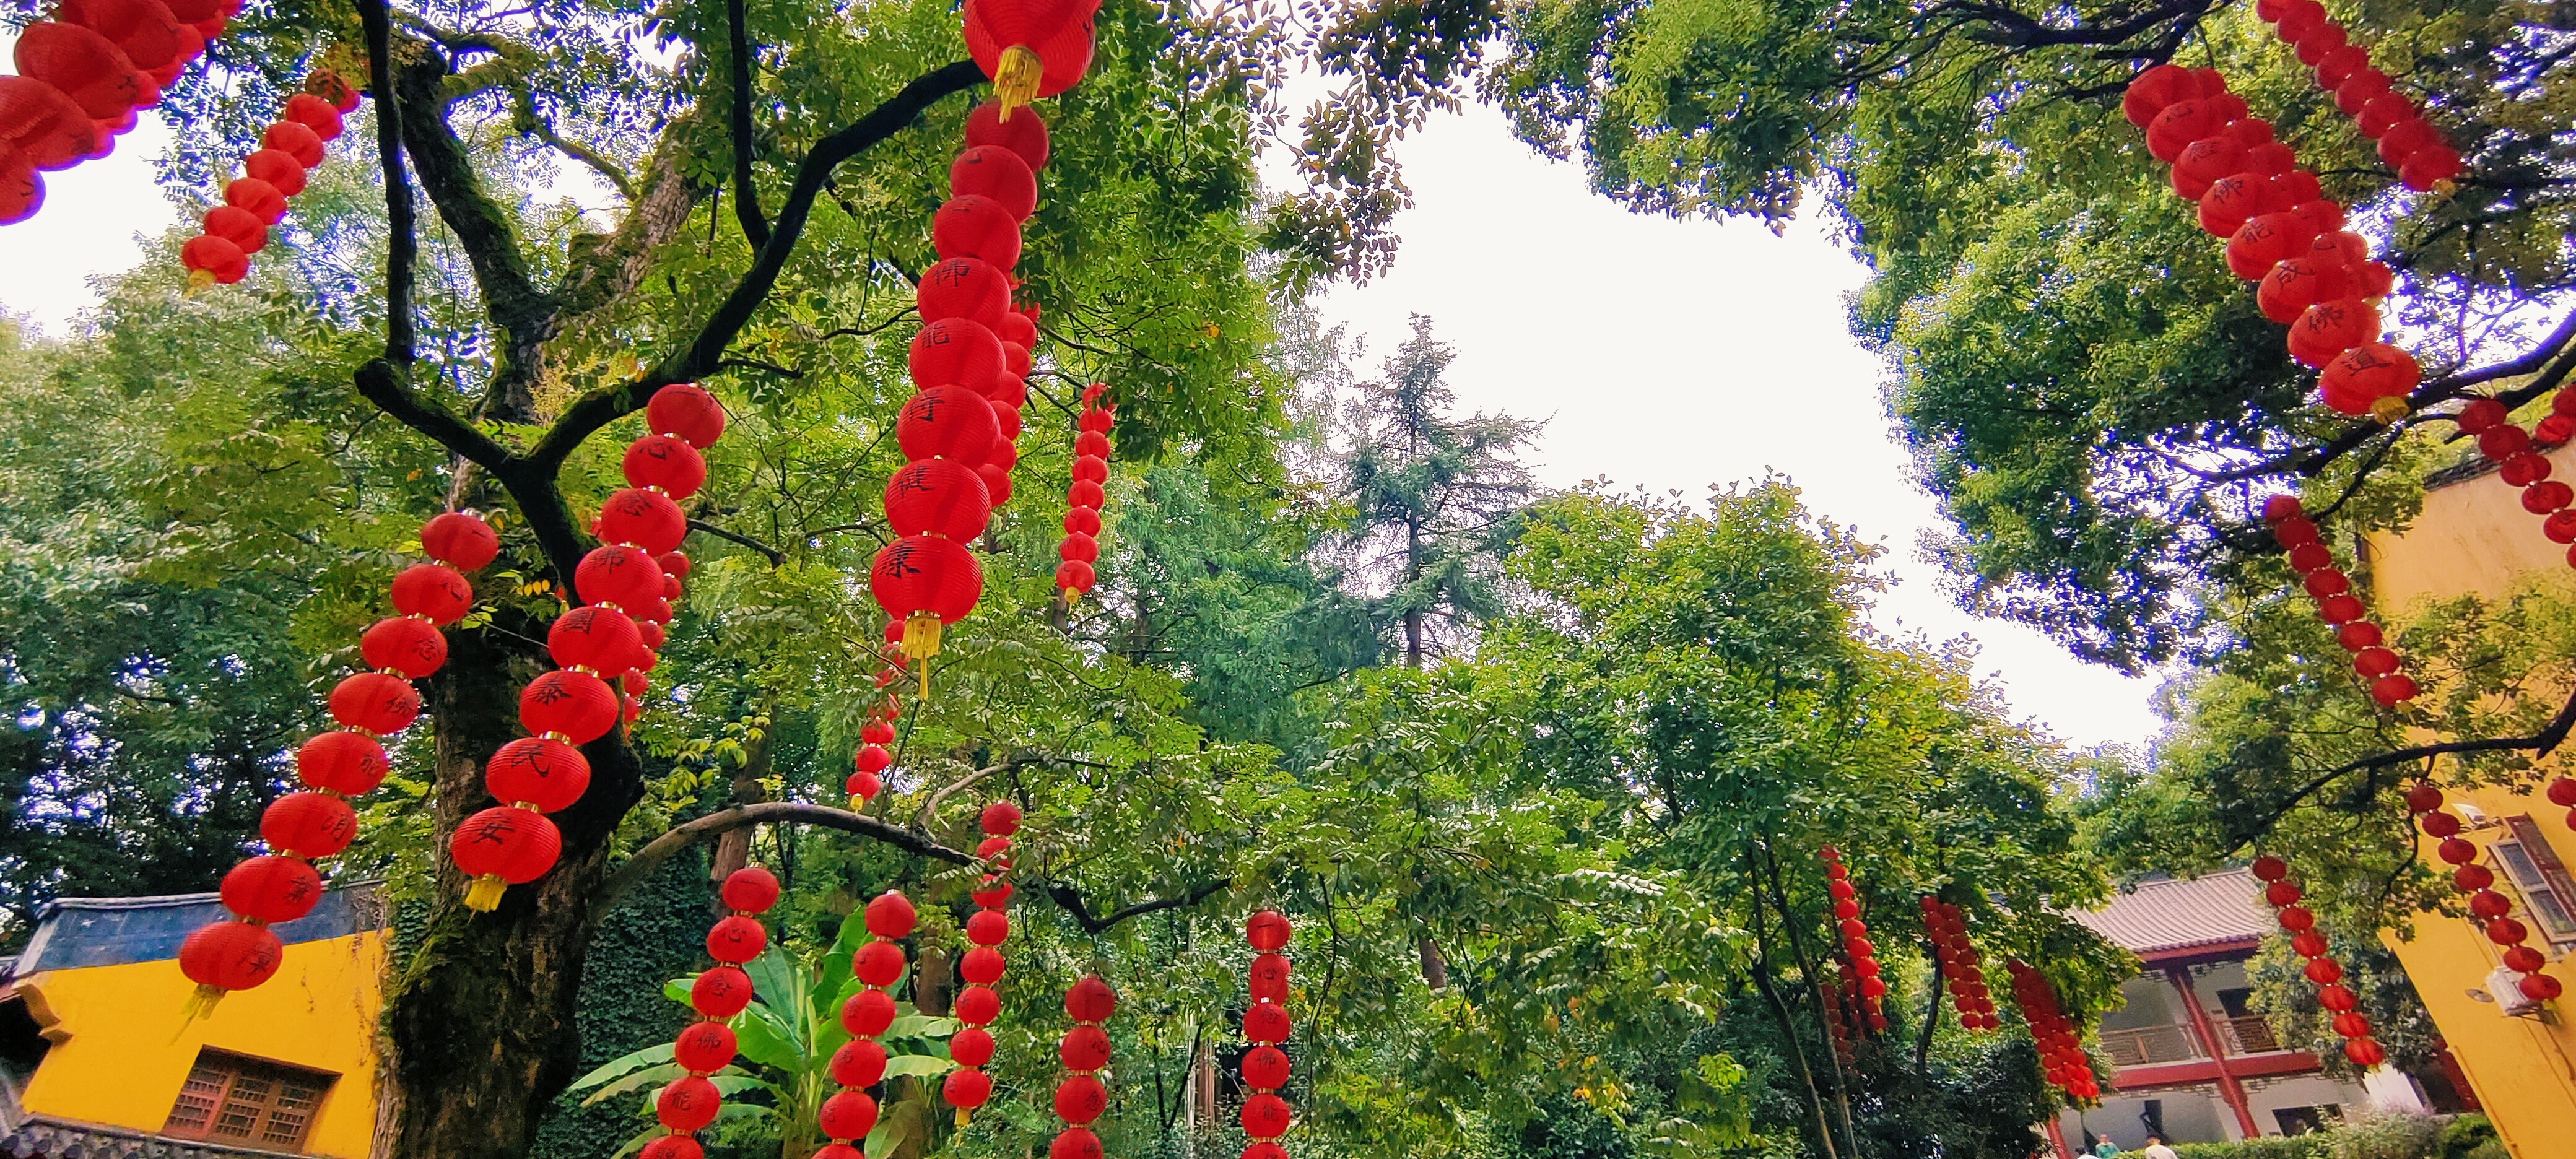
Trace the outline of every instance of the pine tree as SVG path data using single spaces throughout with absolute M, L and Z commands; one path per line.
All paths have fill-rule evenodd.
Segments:
M 1382 629 L 1400 629 L 1404 663 L 1419 669 L 1429 655 L 1467 639 L 1475 624 L 1499 612 L 1500 558 L 1507 544 L 1513 518 L 1537 492 L 1530 473 L 1516 456 L 1543 425 L 1502 414 L 1451 417 L 1456 398 L 1443 377 L 1455 353 L 1432 336 L 1433 319 L 1411 315 L 1412 336 L 1382 366 L 1382 379 L 1356 384 L 1357 394 L 1340 416 L 1348 449 L 1341 462 L 1340 492 L 1354 510 L 1340 545 L 1349 555 L 1350 578 L 1383 592 L 1372 597 L 1373 616 Z

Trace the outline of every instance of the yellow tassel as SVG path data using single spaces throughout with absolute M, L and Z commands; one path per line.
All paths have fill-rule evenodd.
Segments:
M 227 991 L 208 985 L 201 984 L 196 986 L 181 1008 L 183 1033 L 187 1024 L 197 1019 L 210 1017 Z
M 184 294 L 191 297 L 214 286 L 217 282 L 214 275 L 210 270 L 196 269 L 188 272 Z
M 463 900 L 467 909 L 479 912 L 488 912 L 496 908 L 503 897 L 507 884 L 504 878 L 496 874 L 486 874 L 477 877 L 466 893 Z
M 955 1109 L 954 1123 L 957 1128 L 962 1129 L 969 1125 L 970 1109 L 962 1106 Z
M 1066 588 L 1061 590 L 1064 601 L 1068 609 L 1076 605 L 1081 597 L 1081 593 L 1079 589 Z
M 2403 396 L 2384 396 L 2373 401 L 2370 411 L 2373 418 L 2384 425 L 2392 424 L 2403 418 L 2410 412 L 2410 407 Z
M 1012 45 L 1003 51 L 998 61 L 993 80 L 997 99 L 1000 105 L 998 120 L 1007 122 L 1012 110 L 1033 100 L 1042 80 L 1043 63 L 1033 50 L 1023 45 Z
M 937 614 L 921 610 L 907 616 L 902 637 L 902 646 L 905 657 L 912 659 L 926 659 L 939 653 L 943 625 Z

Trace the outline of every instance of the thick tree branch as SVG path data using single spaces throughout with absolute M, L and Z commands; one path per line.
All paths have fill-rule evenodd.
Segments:
M 690 519 L 687 526 L 692 530 L 699 531 L 750 549 L 766 558 L 773 567 L 781 566 L 785 560 L 782 552 L 750 537 L 734 532 L 699 519 Z
M 982 71 L 971 61 L 959 61 L 924 74 L 854 124 L 822 140 L 804 160 L 769 237 L 735 289 L 706 322 L 690 346 L 631 383 L 590 392 L 569 406 L 528 456 L 541 469 L 552 473 L 586 437 L 616 418 L 644 407 L 660 388 L 705 376 L 721 364 L 726 347 L 770 294 L 805 225 L 813 203 L 833 168 L 909 125 L 934 102 L 981 82 Z
M 759 206 L 753 171 L 754 140 L 751 127 L 752 59 L 746 27 L 745 0 L 726 0 L 732 87 L 730 118 L 737 215 L 747 240 L 756 249 L 766 246 L 770 231 Z
M 2269 830 L 2299 804 L 2349 774 L 2446 755 L 2480 752 L 2531 750 L 2535 757 L 2546 756 L 2560 746 L 2576 727 L 2576 693 L 2572 695 L 2542 729 L 2530 735 L 2445 742 L 2388 751 L 2331 768 L 2281 800 L 2248 834 L 2236 840 L 2239 847 Z
M 409 385 L 409 365 L 398 365 L 389 358 L 371 360 L 360 367 L 354 378 L 360 394 L 392 417 L 428 436 L 462 457 L 497 473 L 512 461 L 511 453 L 437 402 L 421 398 Z
M 448 102 L 441 91 L 449 66 L 429 44 L 414 40 L 399 47 L 408 58 L 395 77 L 403 137 L 422 184 L 468 258 L 489 318 L 505 338 L 484 413 L 510 422 L 532 422 L 536 418 L 531 388 L 539 363 L 539 347 L 554 334 L 555 301 L 536 287 L 508 213 L 485 192 L 464 146 L 445 121 Z
M 860 834 L 919 856 L 958 865 L 973 865 L 980 861 L 975 855 L 939 844 L 928 833 L 836 807 L 796 802 L 762 802 L 727 809 L 689 821 L 652 839 L 609 875 L 591 897 L 594 914 L 603 912 L 672 857 L 694 845 L 730 831 L 753 825 L 794 822 Z M 1132 904 L 1095 917 L 1078 893 L 1062 883 L 1043 881 L 1033 883 L 1089 933 L 1099 933 L 1134 917 L 1194 905 L 1232 886 L 1231 880 L 1216 880 L 1191 887 L 1184 894 Z
M 385 359 L 408 368 L 416 358 L 416 332 L 412 305 L 417 244 L 416 213 L 403 161 L 400 102 L 393 83 L 390 59 L 390 19 L 384 0 L 358 0 L 358 8 L 369 49 L 369 85 L 374 96 L 380 165 L 384 180 L 389 232 L 386 271 L 387 328 Z

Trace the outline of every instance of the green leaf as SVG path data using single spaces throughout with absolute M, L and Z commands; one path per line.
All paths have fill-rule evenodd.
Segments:
M 794 1030 L 764 1004 L 755 1003 L 730 1022 L 737 1035 L 737 1049 L 741 1056 L 757 1064 L 795 1073 L 809 1068 L 807 1055 Z
M 648 1086 L 658 1086 L 669 1082 L 686 1073 L 677 1063 L 667 1063 L 632 1072 L 602 1088 L 582 1101 L 583 1106 L 594 1105 L 604 1100 Z
M 574 1091 L 583 1090 L 638 1068 L 673 1061 L 674 1045 L 661 1042 L 605 1063 L 573 1082 L 568 1089 Z
M 885 1070 L 886 1076 L 917 1075 L 939 1075 L 958 1068 L 955 1063 L 947 1059 L 925 1054 L 900 1054 L 889 1057 Z
M 895 1018 L 884 1034 L 885 1038 L 919 1037 L 924 1038 L 945 1038 L 953 1035 L 962 1024 L 951 1018 L 915 1014 Z

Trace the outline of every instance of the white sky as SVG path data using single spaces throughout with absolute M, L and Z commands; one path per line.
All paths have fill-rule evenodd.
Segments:
M 1778 238 L 1751 222 L 1683 222 L 1633 215 L 1588 191 L 1578 165 L 1552 163 L 1511 138 L 1501 116 L 1474 105 L 1401 143 L 1398 153 L 1418 205 L 1397 220 L 1403 243 L 1393 274 L 1363 288 L 1337 287 L 1323 302 L 1324 315 L 1370 341 L 1368 369 L 1407 335 L 1407 314 L 1427 313 L 1458 356 L 1448 377 L 1463 407 L 1549 420 L 1535 453 L 1542 481 L 1561 486 L 1596 477 L 1699 497 L 1710 484 L 1756 478 L 1773 468 L 1797 482 L 1812 509 L 1889 547 L 1882 566 L 1899 581 L 1872 613 L 1883 630 L 1973 637 L 1984 646 L 1979 668 L 1998 677 L 2014 708 L 2075 745 L 2144 743 L 2159 725 L 2148 705 L 2155 684 L 2078 662 L 2032 630 L 1960 613 L 1935 585 L 1935 569 L 1916 558 L 1919 535 L 1938 521 L 1931 499 L 1913 487 L 1877 395 L 1881 366 L 1846 334 L 1842 297 L 1862 282 L 1864 270 L 1808 220 Z M 0 310 L 25 315 L 53 334 L 97 299 L 90 280 L 139 261 L 136 233 L 164 230 L 177 215 L 152 182 L 150 165 L 168 134 L 149 116 L 107 159 L 49 175 L 45 208 L 32 220 L 0 229 Z

